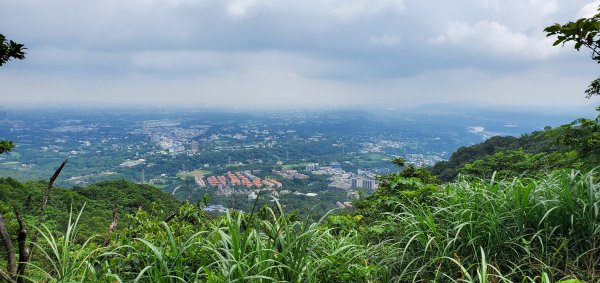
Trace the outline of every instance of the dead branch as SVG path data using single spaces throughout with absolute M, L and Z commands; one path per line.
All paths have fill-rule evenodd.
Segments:
M 110 237 L 112 233 L 116 230 L 118 221 L 118 209 L 116 205 L 113 209 L 113 220 L 108 229 L 108 232 L 104 242 L 104 246 L 108 246 L 110 242 Z
M 17 283 L 23 283 L 28 281 L 24 277 L 27 265 L 32 256 L 33 250 L 39 234 L 35 232 L 32 237 L 28 247 L 26 246 L 27 230 L 26 226 L 19 211 L 15 207 L 15 213 L 20 226 L 20 229 L 17 234 L 17 240 L 19 244 L 19 262 L 17 270 Z M 38 225 L 44 224 L 45 216 L 45 211 L 51 190 L 55 181 L 58 177 L 63 169 L 68 160 L 66 158 L 54 173 L 50 179 L 42 200 L 40 204 L 40 213 L 38 217 Z
M 7 268 L 8 276 L 12 276 L 11 277 L 15 275 L 17 271 L 17 264 L 12 241 L 8 233 L 3 215 L 0 212 L 0 236 L 3 241 L 7 254 Z
M 44 196 L 40 205 L 40 214 L 38 217 L 38 225 L 40 225 L 44 222 L 45 216 L 45 211 L 49 196 L 51 190 L 55 181 L 63 169 L 68 160 L 69 159 L 65 159 L 50 179 L 46 190 L 44 194 Z M 36 241 L 37 241 L 38 234 L 36 231 L 32 237 L 29 247 L 29 254 L 32 251 Z
M 31 253 L 30 248 L 28 248 L 26 244 L 27 232 L 27 228 L 22 216 L 19 210 L 14 206 L 14 212 L 16 217 L 19 224 L 19 230 L 17 233 L 17 240 L 19 248 L 19 262 L 17 270 L 17 282 L 20 283 L 26 282 L 24 277 L 25 273 L 26 267 L 30 259 Z
M 44 196 L 40 205 L 40 214 L 38 217 L 38 224 L 39 224 L 43 223 L 45 216 L 45 211 L 46 207 L 49 197 L 49 195 L 55 181 L 61 172 L 68 160 L 67 158 L 65 161 L 63 161 L 59 168 L 58 168 L 50 179 L 46 190 L 44 194 Z M 38 235 L 34 235 L 35 239 Z

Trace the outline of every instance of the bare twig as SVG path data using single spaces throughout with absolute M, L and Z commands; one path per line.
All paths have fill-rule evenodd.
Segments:
M 12 241 L 8 233 L 3 215 L 0 212 L 0 236 L 3 241 L 7 254 L 7 266 L 8 276 L 14 276 L 17 271 L 17 264 Z
M 110 242 L 110 237 L 112 233 L 116 230 L 118 221 L 118 209 L 116 205 L 113 209 L 113 220 L 108 229 L 108 232 L 104 242 L 104 246 L 108 246 Z

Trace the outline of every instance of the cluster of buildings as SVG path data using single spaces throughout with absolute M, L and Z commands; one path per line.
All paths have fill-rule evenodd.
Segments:
M 194 125 L 189 128 L 185 128 L 179 127 L 179 122 L 167 120 L 150 120 L 142 122 L 142 127 L 133 131 L 134 134 L 143 134 L 148 136 L 151 142 L 159 146 L 164 152 L 174 155 L 186 152 L 193 154 L 197 153 L 199 144 L 194 139 L 206 133 L 207 129 L 211 127 L 208 125 Z
M 330 175 L 329 180 L 330 182 L 328 187 L 338 189 L 348 190 L 349 191 L 354 189 L 363 188 L 371 190 L 377 189 L 378 185 L 377 181 L 374 179 L 374 175 L 365 171 L 359 170 L 358 174 L 347 172 L 341 168 L 341 164 L 337 162 L 331 162 L 330 166 L 320 167 L 318 163 L 311 163 L 306 166 L 306 170 L 318 175 Z
M 271 179 L 269 180 L 263 180 L 256 176 L 252 175 L 250 171 L 244 171 L 240 172 L 238 171 L 236 172 L 227 172 L 226 176 L 210 176 L 207 178 L 208 184 L 213 187 L 217 187 L 220 186 L 224 187 L 228 185 L 233 186 L 244 186 L 247 188 L 255 187 L 260 189 L 262 186 L 273 187 L 282 187 L 282 183 L 276 180 Z
M 146 160 L 144 159 L 131 160 L 127 159 L 118 166 L 123 167 L 133 167 L 142 164 L 146 162 Z
M 195 176 L 195 180 L 196 184 L 200 187 L 206 187 L 206 183 L 205 182 L 201 176 Z
M 161 138 L 157 143 L 163 150 L 167 150 L 170 154 L 176 154 L 185 151 L 185 147 L 179 142 L 168 138 Z M 154 139 L 154 138 L 155 137 L 151 138 Z
M 305 170 L 310 172 L 312 171 L 316 171 L 320 169 L 319 164 L 320 163 L 310 163 L 306 165 Z
M 295 179 L 304 180 L 309 178 L 309 176 L 298 172 L 297 170 L 292 170 L 288 169 L 278 170 L 273 169 L 272 172 L 275 174 L 282 176 L 283 178 L 290 179 L 290 180 Z
M 433 155 L 428 155 L 428 156 L 421 154 L 405 154 L 405 158 L 407 163 L 413 165 L 417 167 L 423 167 L 432 166 L 436 163 L 443 160 L 444 159 L 439 156 Z
M 227 185 L 226 179 L 225 176 L 209 176 L 207 179 L 208 182 L 210 186 L 216 186 L 220 185 L 223 186 Z
M 371 190 L 375 190 L 377 188 L 377 184 L 375 180 L 373 178 L 365 177 L 360 175 L 356 175 L 351 178 L 351 187 L 352 189 L 363 188 Z
M 224 206 L 219 204 L 220 205 L 210 205 L 206 207 L 203 208 L 204 211 L 211 212 L 219 212 L 223 213 L 227 211 L 229 209 L 225 207 Z

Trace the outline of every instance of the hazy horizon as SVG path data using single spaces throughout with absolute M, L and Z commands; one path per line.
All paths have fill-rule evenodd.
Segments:
M 408 114 L 443 115 L 457 116 L 466 113 L 496 113 L 505 114 L 516 113 L 547 116 L 562 117 L 569 119 L 575 119 L 583 117 L 597 117 L 596 105 L 591 104 L 580 106 L 538 106 L 534 107 L 507 105 L 491 105 L 456 103 L 431 103 L 412 106 L 387 107 L 374 105 L 370 106 L 317 106 L 313 107 L 307 106 L 273 108 L 265 107 L 215 107 L 192 105 L 150 105 L 128 104 L 111 104 L 101 105 L 89 103 L 85 104 L 52 104 L 26 103 L 24 104 L 6 104 L 0 105 L 0 112 L 7 111 L 34 111 L 38 110 L 45 111 L 71 111 L 75 112 L 88 111 L 117 111 L 134 111 L 131 113 L 143 113 L 156 111 L 174 114 L 178 112 L 187 113 L 240 113 L 255 114 L 284 113 L 308 113 L 331 112 L 346 112 L 351 111 L 373 115 L 387 113 Z M 565 120 L 565 124 L 571 120 Z

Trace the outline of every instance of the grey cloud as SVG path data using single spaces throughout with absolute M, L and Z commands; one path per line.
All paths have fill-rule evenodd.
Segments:
M 0 26 L 8 37 L 24 43 L 30 48 L 27 61 L 13 63 L 0 71 L 4 85 L 20 94 L 19 99 L 26 101 L 41 101 L 45 92 L 67 100 L 110 100 L 134 103 L 141 101 L 184 103 L 190 101 L 227 104 L 231 101 L 260 104 L 269 103 L 337 104 L 434 102 L 438 100 L 475 99 L 495 103 L 494 96 L 475 96 L 475 87 L 481 92 L 503 90 L 518 103 L 529 102 L 538 96 L 517 91 L 511 96 L 509 87 L 532 86 L 547 80 L 557 85 L 546 90 L 560 104 L 573 98 L 560 95 L 569 89 L 579 91 L 594 74 L 594 69 L 588 68 L 589 58 L 566 48 L 552 47 L 542 32 L 543 27 L 556 22 L 564 22 L 589 12 L 592 1 L 574 0 L 458 0 L 436 1 L 368 0 L 157 0 L 107 1 L 73 0 L 56 1 L 22 0 L 18 1 L 0 0 Z M 47 86 L 23 86 L 24 82 L 33 83 L 33 77 Z M 564 72 L 578 75 L 566 79 Z M 557 69 L 552 72 L 544 72 L 549 66 Z M 173 94 L 167 99 L 161 92 Z

